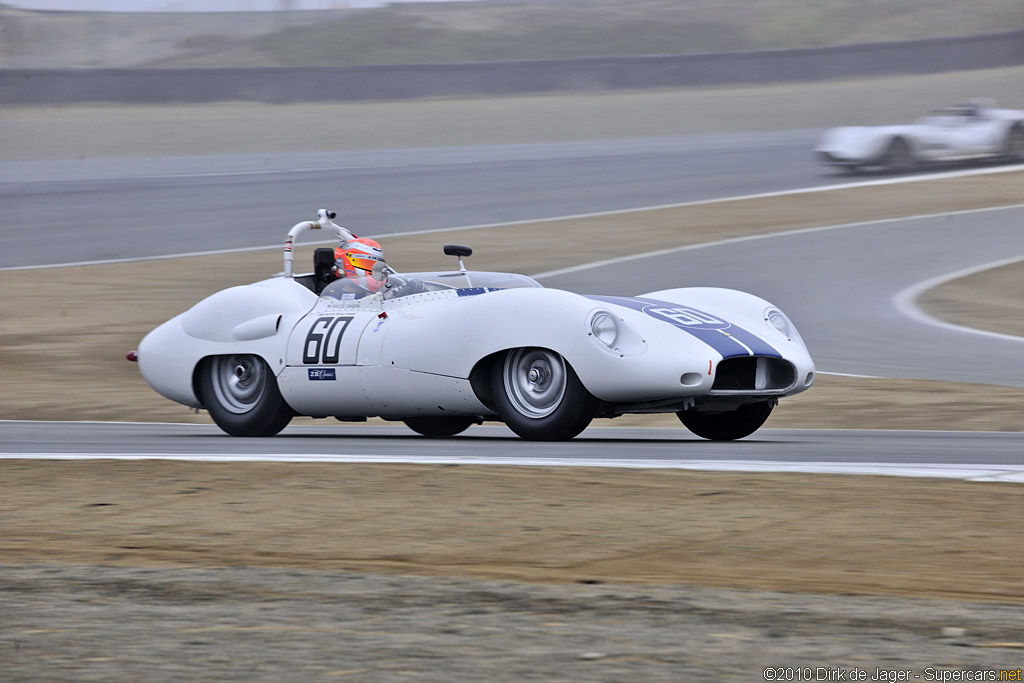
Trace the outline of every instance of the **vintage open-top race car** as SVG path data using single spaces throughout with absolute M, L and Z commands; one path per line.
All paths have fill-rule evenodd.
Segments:
M 911 124 L 880 126 L 857 126 L 833 128 L 825 131 L 815 151 L 821 162 L 850 170 L 872 167 L 898 172 L 911 170 L 926 163 L 978 159 L 994 159 L 1015 162 L 1024 162 L 1024 111 L 998 108 L 992 100 L 977 100 L 937 110 Z
M 693 433 L 714 440 L 743 438 L 761 427 L 779 398 L 807 390 L 815 379 L 814 363 L 793 324 L 777 307 L 753 295 L 721 288 L 679 288 L 630 297 L 584 295 L 543 287 L 527 276 L 465 270 L 462 259 L 472 251 L 460 245 L 446 245 L 444 253 L 459 257 L 459 270 L 443 272 L 396 273 L 380 260 L 369 275 L 376 289 L 349 278 L 335 278 L 333 248 L 316 249 L 313 273 L 296 276 L 291 272 L 294 237 L 306 230 L 332 230 L 344 244 L 354 236 L 332 221 L 334 214 L 321 209 L 318 220 L 299 223 L 287 233 L 284 272 L 266 280 L 217 292 L 149 333 L 131 354 L 146 381 L 163 396 L 191 407 L 206 408 L 223 431 L 236 436 L 270 436 L 282 430 L 294 415 L 359 420 L 374 416 L 401 421 L 426 436 L 451 436 L 482 420 L 501 420 L 524 439 L 571 440 L 596 417 L 613 417 L 628 413 L 674 412 Z

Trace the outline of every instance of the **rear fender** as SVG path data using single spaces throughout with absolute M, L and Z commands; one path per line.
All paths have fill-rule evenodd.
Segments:
M 317 298 L 311 291 L 290 279 L 277 278 L 250 285 L 231 288 L 211 295 L 180 315 L 159 326 L 144 337 L 138 348 L 138 366 L 145 380 L 159 393 L 172 400 L 193 407 L 203 407 L 196 380 L 203 360 L 212 356 L 234 354 L 252 354 L 262 357 L 276 375 L 283 371 L 287 338 L 295 324 L 315 305 Z

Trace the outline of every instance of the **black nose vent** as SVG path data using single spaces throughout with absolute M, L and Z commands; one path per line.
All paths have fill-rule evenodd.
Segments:
M 794 366 L 789 362 L 780 358 L 760 356 L 744 356 L 725 359 L 719 363 L 712 389 L 727 391 L 766 391 L 787 389 L 795 383 L 796 375 Z

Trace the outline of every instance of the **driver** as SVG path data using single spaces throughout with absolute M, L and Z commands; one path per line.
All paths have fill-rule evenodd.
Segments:
M 335 263 L 334 270 L 343 289 L 354 294 L 358 298 L 379 292 L 383 286 L 383 282 L 374 278 L 371 271 L 376 262 L 386 263 L 379 242 L 370 238 L 355 238 L 342 244 L 335 249 Z
M 354 238 L 338 246 L 335 251 L 335 273 L 339 279 L 329 286 L 333 290 L 330 295 L 345 299 L 358 299 L 371 295 L 379 295 L 379 298 L 391 299 L 427 291 L 421 280 L 416 279 L 388 276 L 386 282 L 373 278 L 372 271 L 375 264 L 379 262 L 387 266 L 381 246 L 377 241 L 369 238 Z

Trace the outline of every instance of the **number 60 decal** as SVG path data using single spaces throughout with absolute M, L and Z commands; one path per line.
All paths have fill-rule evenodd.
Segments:
M 341 317 L 320 317 L 312 325 L 305 340 L 303 352 L 303 364 L 338 364 L 340 357 L 341 340 L 346 329 L 353 318 L 352 316 L 343 316 Z

